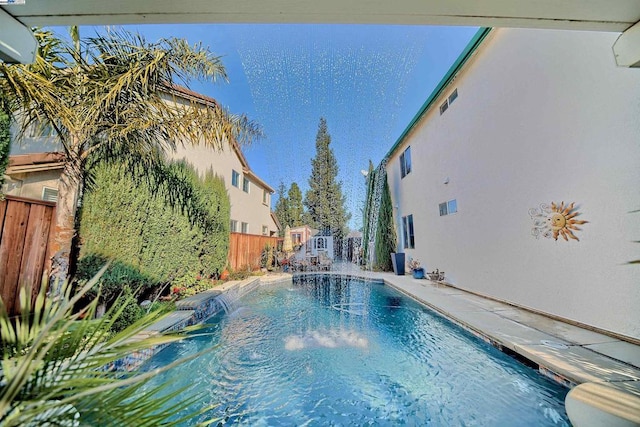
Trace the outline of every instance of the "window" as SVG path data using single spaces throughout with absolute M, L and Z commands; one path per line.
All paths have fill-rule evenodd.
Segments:
M 270 204 L 268 202 L 269 198 L 269 194 L 267 190 L 263 190 L 263 198 L 262 203 L 266 205 Z
M 439 206 L 440 216 L 450 215 L 456 213 L 457 211 L 457 199 L 454 199 L 447 202 L 440 203 Z
M 400 155 L 401 177 L 403 178 L 411 172 L 411 147 L 409 147 Z
M 266 235 L 265 236 L 269 234 L 268 226 L 264 225 L 262 227 L 262 235 Z
M 440 203 L 439 206 L 440 216 L 444 216 L 447 215 L 447 204 L 445 201 L 444 203 Z
M 249 233 L 248 232 L 248 223 L 244 222 L 242 222 L 241 225 L 241 232 L 245 234 Z
M 51 124 L 45 123 L 39 120 L 35 120 L 30 126 L 29 132 L 28 136 L 32 138 L 43 138 L 55 136 L 55 132 L 53 127 Z
M 440 106 L 440 114 L 442 115 L 457 98 L 458 96 L 457 88 L 453 90 L 453 91 L 449 96 Z
M 449 95 L 448 102 L 450 104 L 451 104 L 457 99 L 458 95 L 457 88 Z
M 447 204 L 447 208 L 448 214 L 452 214 L 457 212 L 457 201 L 455 198 L 454 200 L 448 201 Z
M 404 249 L 411 249 L 415 248 L 415 242 L 413 220 L 413 215 L 409 215 L 402 218 L 403 229 L 403 233 Z
M 232 185 L 237 188 L 239 187 L 239 174 L 237 171 L 233 170 L 232 171 Z
M 243 175 L 243 191 L 249 194 L 250 182 L 247 177 L 244 177 Z
M 58 190 L 54 188 L 47 187 L 43 187 L 42 200 L 52 202 L 57 202 L 58 194 Z
M 448 100 L 445 100 L 443 104 L 441 104 L 440 109 L 440 113 L 441 115 L 447 110 L 449 106 L 448 104 Z
M 233 232 L 237 232 L 238 230 L 238 224 L 237 220 L 231 220 L 230 225 L 230 231 Z
M 301 244 L 302 238 L 302 234 L 300 233 L 291 233 L 292 243 L 292 244 L 297 245 Z

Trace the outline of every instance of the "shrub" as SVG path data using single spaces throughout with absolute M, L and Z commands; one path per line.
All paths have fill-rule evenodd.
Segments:
M 119 165 L 101 165 L 95 169 L 93 188 L 86 194 L 81 214 L 80 233 L 83 242 L 81 257 L 97 255 L 119 261 L 139 271 L 141 276 L 155 283 L 166 283 L 181 279 L 189 280 L 196 274 L 212 275 L 224 269 L 229 245 L 230 204 L 223 180 L 209 171 L 202 180 L 188 164 L 182 162 L 167 164 L 162 172 L 166 178 L 162 187 L 152 186 L 139 177 L 130 176 L 131 172 Z

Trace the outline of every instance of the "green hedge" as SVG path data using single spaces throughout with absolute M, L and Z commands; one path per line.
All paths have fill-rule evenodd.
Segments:
M 226 266 L 229 241 L 230 204 L 224 181 L 209 171 L 203 179 L 187 164 L 181 162 L 168 164 L 163 171 L 166 178 L 160 186 L 151 184 L 139 177 L 133 177 L 120 165 L 100 165 L 95 170 L 92 188 L 84 197 L 80 220 L 80 234 L 82 243 L 80 266 L 97 256 L 116 260 L 111 270 L 117 269 L 121 273 L 127 269 L 123 265 L 138 272 L 132 275 L 132 280 L 143 287 L 152 284 L 167 283 L 197 274 L 209 276 L 222 271 Z M 105 276 L 120 276 L 120 281 L 127 281 L 126 276 L 110 270 Z M 179 206 L 171 206 L 167 200 L 179 200 Z M 180 198 L 172 198 L 168 195 L 179 193 Z

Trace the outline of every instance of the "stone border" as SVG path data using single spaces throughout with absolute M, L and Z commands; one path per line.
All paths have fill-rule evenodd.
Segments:
M 260 277 L 254 276 L 242 281 L 229 281 L 220 286 L 183 299 L 176 302 L 176 310 L 168 314 L 136 335 L 134 339 L 146 338 L 160 333 L 175 332 L 200 323 L 221 311 L 225 309 L 225 303 L 235 301 L 258 288 L 261 283 Z M 108 365 L 106 370 L 125 371 L 131 371 L 136 369 L 169 344 L 163 344 L 133 353 Z

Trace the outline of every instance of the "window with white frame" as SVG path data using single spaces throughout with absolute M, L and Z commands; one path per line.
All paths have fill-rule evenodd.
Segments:
M 242 188 L 244 192 L 249 193 L 250 191 L 250 183 L 249 179 L 245 176 L 243 176 L 243 184 Z
M 291 233 L 292 242 L 294 245 L 298 245 L 301 244 L 302 240 L 302 234 L 300 233 Z
M 440 114 L 442 115 L 457 98 L 458 96 L 458 92 L 456 87 L 440 106 Z
M 404 248 L 407 249 L 411 249 L 415 248 L 414 226 L 413 223 L 413 214 L 402 217 L 403 234 Z
M 42 200 L 52 202 L 57 202 L 58 196 L 58 189 L 49 187 L 43 187 L 42 198 Z
M 268 205 L 269 199 L 269 192 L 267 190 L 263 190 L 263 198 L 262 202 L 264 205 Z
M 264 225 L 262 227 L 262 235 L 266 235 L 265 236 L 269 234 L 268 226 Z
M 248 232 L 248 223 L 244 222 L 242 222 L 241 225 L 241 233 L 247 234 Z
M 457 88 L 449 95 L 448 100 L 449 105 L 453 103 L 457 98 L 458 97 L 458 93 Z
M 239 172 L 232 170 L 232 185 L 237 188 L 239 188 Z
M 236 220 L 231 220 L 230 225 L 230 231 L 233 232 L 237 232 L 238 230 L 238 221 Z
M 449 201 L 440 203 L 439 208 L 440 216 L 444 216 L 449 215 L 456 213 L 457 213 L 457 199 L 454 199 Z
M 411 172 L 411 147 L 407 147 L 404 152 L 400 155 L 401 177 L 402 178 L 403 178 Z

